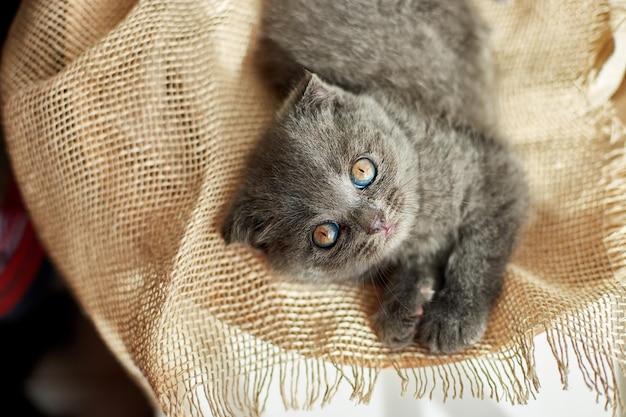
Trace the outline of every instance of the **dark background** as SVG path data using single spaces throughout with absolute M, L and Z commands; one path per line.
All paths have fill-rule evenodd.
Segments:
M 37 297 L 29 296 L 20 315 L 0 321 L 0 416 L 68 416 L 83 417 L 112 416 L 116 417 L 149 416 L 153 414 L 148 402 L 106 348 L 89 321 L 85 318 L 49 262 L 45 259 L 37 278 Z M 20 2 L 16 0 L 6 0 L 1 4 L 0 25 L 0 40 L 3 45 Z M 10 175 L 10 167 L 6 158 L 0 157 L 0 177 L 6 180 Z M 3 136 L 0 136 L 0 155 L 5 152 Z

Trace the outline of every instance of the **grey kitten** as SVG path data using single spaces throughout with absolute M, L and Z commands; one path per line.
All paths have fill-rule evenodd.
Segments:
M 499 293 L 507 261 L 524 218 L 527 191 L 520 163 L 504 145 L 490 135 L 494 121 L 491 107 L 489 65 L 483 26 L 465 0 L 377 1 L 353 0 L 270 0 L 265 7 L 262 56 L 273 80 L 284 87 L 295 82 L 273 123 L 251 154 L 239 189 L 223 223 L 222 232 L 226 242 L 243 242 L 263 251 L 272 267 L 285 277 L 318 284 L 365 280 L 380 281 L 385 294 L 373 324 L 386 347 L 401 347 L 415 340 L 433 352 L 455 352 L 482 338 L 491 307 Z

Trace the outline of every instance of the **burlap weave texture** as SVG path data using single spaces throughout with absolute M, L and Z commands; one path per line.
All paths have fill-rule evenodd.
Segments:
M 194 414 L 199 396 L 206 395 L 214 415 L 229 415 L 237 409 L 253 414 L 260 412 L 270 381 L 279 379 L 287 405 L 329 401 L 339 383 L 352 383 L 356 399 L 367 400 L 379 368 L 394 366 L 419 397 L 438 386 L 453 395 L 460 393 L 460 374 L 473 380 L 465 394 L 493 396 L 522 403 L 537 389 L 532 353 L 532 336 L 545 330 L 564 376 L 569 363 L 563 348 L 572 344 L 590 385 L 615 405 L 614 361 L 622 358 L 623 279 L 625 274 L 626 172 L 623 130 L 609 101 L 592 106 L 587 96 L 603 50 L 611 43 L 611 15 L 620 11 L 603 0 L 518 0 L 506 5 L 486 0 L 476 2 L 492 28 L 503 134 L 523 159 L 531 188 L 533 215 L 508 271 L 504 290 L 482 343 L 454 356 L 430 356 L 415 346 L 398 353 L 381 348 L 367 318 L 378 307 L 373 288 L 347 287 L 312 288 L 275 281 L 260 256 L 241 246 L 226 247 L 217 232 L 222 213 L 233 193 L 247 153 L 278 106 L 256 70 L 252 59 L 262 0 L 242 0 L 24 0 L 3 52 L 0 82 L 3 126 L 15 173 L 43 243 L 109 347 L 170 415 Z M 324 361 L 347 366 L 354 372 L 332 374 L 320 364 Z M 305 380 L 307 390 L 294 392 L 289 388 Z

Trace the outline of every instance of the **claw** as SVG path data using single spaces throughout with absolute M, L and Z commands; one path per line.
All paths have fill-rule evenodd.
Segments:
M 420 289 L 420 292 L 422 295 L 426 300 L 427 301 L 431 301 L 435 293 L 435 292 L 432 288 L 428 287 L 425 287 Z

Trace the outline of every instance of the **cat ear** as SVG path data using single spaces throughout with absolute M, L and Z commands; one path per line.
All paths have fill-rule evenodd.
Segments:
M 304 100 L 309 104 L 315 106 L 319 106 L 331 103 L 335 101 L 338 95 L 330 89 L 331 87 L 325 83 L 315 74 L 308 72 L 307 74 L 309 79 L 302 98 Z
M 338 98 L 338 95 L 334 88 L 320 79 L 316 74 L 306 71 L 304 76 L 296 86 L 291 96 L 287 101 L 298 101 L 299 105 L 306 108 L 318 109 L 327 106 L 335 104 Z
M 255 209 L 250 202 L 250 200 L 237 198 L 229 209 L 221 225 L 221 234 L 227 244 L 234 243 L 243 243 L 259 249 L 261 245 L 259 238 L 264 226 L 263 220 L 254 215 Z

